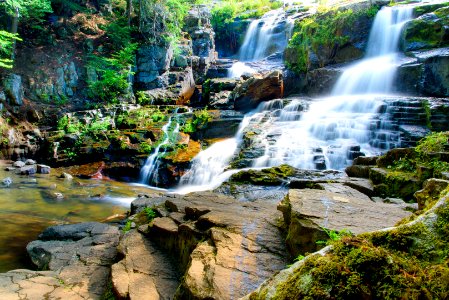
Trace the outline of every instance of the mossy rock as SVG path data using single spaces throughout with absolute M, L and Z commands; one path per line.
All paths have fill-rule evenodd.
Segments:
M 242 171 L 232 175 L 229 181 L 233 183 L 246 184 L 262 185 L 266 185 L 271 186 L 284 184 L 288 179 L 296 174 L 296 169 L 288 165 L 279 165 L 281 166 L 269 168 L 261 170 L 252 170 Z
M 449 294 L 449 255 L 449 198 L 447 193 L 435 205 L 416 220 L 394 228 L 368 233 L 353 237 L 345 237 L 320 251 L 306 257 L 262 284 L 258 290 L 243 298 L 247 300 L 268 299 L 424 299 L 446 299 Z
M 406 51 L 411 51 L 441 47 L 449 45 L 449 7 L 444 7 L 438 9 L 431 13 L 426 14 L 407 23 L 404 30 L 403 37 L 403 49 Z
M 401 198 L 405 200 L 413 200 L 413 194 L 420 189 L 421 189 L 422 181 L 415 177 L 415 173 L 390 170 L 385 169 L 381 168 L 371 168 L 369 172 L 370 178 L 373 182 L 375 184 L 374 189 L 375 194 L 384 197 L 397 197 Z

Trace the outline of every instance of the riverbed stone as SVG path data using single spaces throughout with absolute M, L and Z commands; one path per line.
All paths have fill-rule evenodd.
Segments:
M 288 233 L 286 241 L 290 252 L 294 255 L 317 251 L 319 247 L 316 242 L 322 240 L 326 240 L 329 238 L 325 230 L 323 229 L 337 231 L 347 230 L 355 234 L 377 230 L 387 227 L 392 226 L 403 218 L 409 216 L 411 213 L 404 210 L 399 206 L 394 204 L 374 203 L 367 196 L 361 197 L 353 191 L 346 189 L 321 190 L 309 189 L 291 189 L 283 201 L 279 204 L 278 209 L 283 212 L 284 221 L 288 227 Z

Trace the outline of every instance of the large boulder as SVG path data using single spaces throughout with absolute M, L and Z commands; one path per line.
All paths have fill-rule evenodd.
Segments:
M 404 210 L 400 207 L 393 204 L 375 203 L 367 196 L 350 187 L 336 183 L 327 186 L 323 186 L 326 190 L 308 189 L 291 189 L 285 199 L 279 204 L 278 209 L 282 211 L 284 216 L 284 221 L 288 227 L 287 243 L 290 253 L 295 256 L 309 252 L 315 252 L 319 247 L 317 242 L 329 239 L 328 232 L 332 231 L 337 232 L 345 230 L 357 234 L 381 229 L 387 227 L 392 226 L 401 219 L 410 215 L 411 213 Z
M 409 222 L 394 227 L 360 235 L 352 238 L 345 237 L 329 246 L 300 260 L 263 283 L 257 290 L 243 298 L 244 300 L 293 299 L 361 299 L 409 298 L 411 292 L 415 295 L 426 295 L 430 298 L 444 298 L 449 293 L 447 284 L 443 283 L 449 271 L 447 265 L 447 214 L 449 210 L 449 198 L 446 194 L 431 208 L 422 215 Z M 435 280 L 435 269 L 444 279 Z
M 435 10 L 432 12 L 422 15 L 406 24 L 403 33 L 403 51 L 411 51 L 441 47 L 449 45 L 449 5 Z
M 165 195 L 165 204 L 156 208 L 161 217 L 154 219 L 148 229 L 149 240 L 161 247 L 178 259 L 180 271 L 185 272 L 181 283 L 176 292 L 175 299 L 236 299 L 255 289 L 260 283 L 285 266 L 287 256 L 284 243 L 275 220 L 280 217 L 280 213 L 276 211 L 275 203 L 259 201 L 251 202 L 240 202 L 231 197 L 209 192 L 202 193 L 192 193 L 184 196 L 174 195 Z M 145 204 L 150 207 L 154 205 L 150 199 Z M 160 203 L 160 198 L 154 200 Z
M 142 89 L 150 89 L 163 87 L 163 78 L 160 76 L 169 70 L 174 51 L 169 42 L 165 43 L 162 43 L 158 45 L 153 44 L 143 45 L 137 50 L 137 70 L 135 78 L 135 82 L 138 87 Z
M 257 107 L 261 102 L 283 97 L 283 79 L 282 72 L 275 70 L 264 74 L 256 74 L 238 85 L 234 90 L 231 97 L 233 98 L 234 104 L 234 109 L 245 112 L 249 111 Z

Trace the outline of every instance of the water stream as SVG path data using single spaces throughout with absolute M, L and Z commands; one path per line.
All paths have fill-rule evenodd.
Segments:
M 12 182 L 8 188 L 0 182 L 0 217 L 2 221 L 2 229 L 0 233 L 0 272 L 20 268 L 33 268 L 26 252 L 26 245 L 37 237 L 46 227 L 57 224 L 96 221 L 103 221 L 109 217 L 117 214 L 122 215 L 128 210 L 131 201 L 135 200 L 138 194 L 149 194 L 149 189 L 111 180 L 85 180 L 77 178 L 70 180 L 61 179 L 56 176 L 60 174 L 61 170 L 53 169 L 51 174 L 47 175 L 37 174 L 33 176 L 26 176 L 4 171 L 7 162 L 0 161 L 0 179 L 10 178 Z
M 173 120 L 177 113 L 177 108 L 170 117 L 168 121 L 162 128 L 163 136 L 164 136 L 162 141 L 156 148 L 153 154 L 148 157 L 145 163 L 140 172 L 140 178 L 139 182 L 143 184 L 153 184 L 157 187 L 158 177 L 158 168 L 160 164 L 160 159 L 161 155 L 165 152 L 165 148 L 170 142 L 170 135 L 177 136 L 179 132 L 179 123 L 176 122 L 175 128 L 173 130 L 170 134 L 170 130 L 172 126 Z

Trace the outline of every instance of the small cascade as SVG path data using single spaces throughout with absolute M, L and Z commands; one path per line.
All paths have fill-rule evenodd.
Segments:
M 162 127 L 163 135 L 164 135 L 163 140 L 156 148 L 153 154 L 148 157 L 145 163 L 140 172 L 140 178 L 139 182 L 143 184 L 155 184 L 157 187 L 158 171 L 160 161 L 160 157 L 165 151 L 164 147 L 170 143 L 170 131 L 173 122 L 176 122 L 175 128 L 173 129 L 172 134 L 173 136 L 177 136 L 179 132 L 179 124 L 175 121 L 173 121 L 173 117 L 177 114 L 177 108 L 173 115 L 169 119 L 167 123 Z
M 413 7 L 383 7 L 377 14 L 373 24 L 369 39 L 365 58 L 344 71 L 334 87 L 331 95 L 348 95 L 378 93 L 386 93 L 390 92 L 397 67 L 399 52 L 398 48 L 401 31 L 405 23 L 412 18 Z
M 247 114 L 240 124 L 237 134 L 232 138 L 215 143 L 207 149 L 200 152 L 192 161 L 192 166 L 190 170 L 181 177 L 179 186 L 177 190 L 178 193 L 187 193 L 193 191 L 209 190 L 217 187 L 224 181 L 230 177 L 235 172 L 225 172 L 225 171 L 235 154 L 242 140 L 244 130 L 248 125 L 253 117 L 253 114 Z
M 239 50 L 237 57 L 239 61 L 232 66 L 228 71 L 228 77 L 233 78 L 239 77 L 245 74 L 251 74 L 268 69 L 274 65 L 272 61 L 276 61 L 275 65 L 282 65 L 282 55 L 274 55 L 282 53 L 287 45 L 294 23 L 293 19 L 287 16 L 283 8 L 268 12 L 261 18 L 251 22 L 246 32 L 243 44 Z
M 246 33 L 244 41 L 239 51 L 238 57 L 240 61 L 252 61 L 262 59 L 278 51 L 284 50 L 288 42 L 286 33 L 287 33 L 286 27 L 287 23 L 285 12 L 282 8 L 277 10 L 274 10 L 267 13 L 260 19 L 252 21 Z

